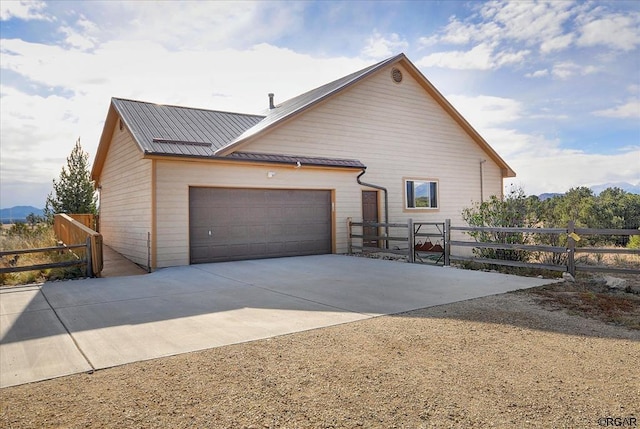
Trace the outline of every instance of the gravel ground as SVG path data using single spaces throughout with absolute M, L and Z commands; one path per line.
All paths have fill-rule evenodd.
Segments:
M 9 428 L 28 427 L 117 427 L 326 428 L 537 427 L 598 428 L 600 418 L 621 418 L 617 422 L 640 425 L 640 331 L 587 318 L 541 303 L 545 298 L 530 292 L 516 292 L 257 341 L 128 365 L 0 390 L 0 426 Z

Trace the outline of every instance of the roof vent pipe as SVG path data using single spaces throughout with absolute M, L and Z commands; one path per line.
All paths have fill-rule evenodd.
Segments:
M 273 109 L 275 108 L 274 101 L 274 93 L 270 93 L 268 94 L 269 100 L 269 109 Z

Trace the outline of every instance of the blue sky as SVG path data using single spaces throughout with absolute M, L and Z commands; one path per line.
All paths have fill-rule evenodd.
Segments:
M 522 186 L 526 193 L 564 192 L 572 187 L 621 182 L 640 184 L 640 1 L 594 2 L 535 2 L 391 1 L 222 2 L 6 1 L 0 2 L 0 207 L 31 205 L 41 208 L 78 136 L 93 160 L 111 96 L 253 114 L 265 109 L 270 91 L 279 102 L 403 51 L 501 155 L 519 175 L 505 184 Z

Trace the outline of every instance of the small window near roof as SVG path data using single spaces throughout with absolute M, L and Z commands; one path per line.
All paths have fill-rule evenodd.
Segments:
M 413 179 L 407 179 L 405 182 L 405 209 L 438 209 L 438 182 L 433 180 Z

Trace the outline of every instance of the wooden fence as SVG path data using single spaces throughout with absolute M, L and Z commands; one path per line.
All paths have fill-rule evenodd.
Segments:
M 70 217 L 75 220 L 94 231 L 98 231 L 98 216 L 91 214 L 66 214 Z
M 13 256 L 13 263 L 6 267 L 0 267 L 0 274 L 48 269 L 53 268 L 58 268 L 82 265 L 86 265 L 86 275 L 89 277 L 93 276 L 91 256 L 91 252 L 86 250 L 89 245 L 91 240 L 87 239 L 87 243 L 66 246 L 62 244 L 59 246 L 43 248 L 5 251 L 0 251 L 0 258 Z M 17 259 L 19 255 L 34 253 L 44 253 L 46 252 L 74 252 L 75 259 L 71 260 L 44 264 L 37 264 L 21 266 L 17 265 Z M 77 253 L 82 253 L 82 257 Z
M 87 252 L 91 263 L 91 274 L 98 277 L 103 268 L 102 235 L 66 214 L 56 214 L 54 217 L 54 231 L 57 238 L 68 246 L 80 244 L 87 247 L 80 252 Z M 81 215 L 92 223 L 95 222 L 89 218 L 90 215 Z
M 442 223 L 413 222 L 412 218 L 405 223 L 395 223 L 391 224 L 354 222 L 348 218 L 348 250 L 351 254 L 353 250 L 390 252 L 407 256 L 409 262 L 441 261 L 446 265 L 450 265 L 451 261 L 462 261 L 486 264 L 540 269 L 567 272 L 575 276 L 577 271 L 611 272 L 640 274 L 640 267 L 624 268 L 580 263 L 578 254 L 617 254 L 640 255 L 640 249 L 593 247 L 584 247 L 578 246 L 582 236 L 627 236 L 640 235 L 640 229 L 604 229 L 576 228 L 572 222 L 565 228 L 521 228 L 452 226 L 449 219 Z M 556 246 L 451 240 L 451 231 L 459 231 L 464 233 L 477 232 L 533 235 L 538 234 L 547 234 L 566 237 L 567 246 Z M 457 255 L 452 254 L 452 247 L 459 247 L 532 252 L 544 252 L 562 256 L 566 263 L 560 264 L 526 262 L 514 260 L 487 258 Z M 365 228 L 371 226 L 379 228 L 393 228 L 403 231 L 392 236 L 380 235 L 372 236 L 364 234 Z M 353 244 L 353 239 L 376 240 L 383 245 L 378 249 L 367 248 Z M 438 240 L 438 247 L 429 241 L 421 242 L 422 237 L 429 239 L 434 238 Z M 436 231 L 424 232 L 424 227 L 435 227 Z M 354 233 L 353 227 L 361 227 L 362 234 Z M 390 246 L 390 242 L 397 243 Z
M 448 231 L 448 237 L 451 231 L 523 234 L 536 235 L 534 234 L 566 235 L 567 241 L 566 247 L 556 246 L 479 242 L 454 241 L 448 240 L 449 247 L 454 246 L 502 250 L 519 250 L 527 252 L 545 252 L 565 256 L 566 264 L 549 264 L 487 258 L 456 256 L 450 255 L 451 260 L 474 262 L 486 264 L 542 269 L 567 272 L 575 276 L 577 271 L 610 272 L 640 274 L 640 267 L 632 268 L 625 268 L 596 265 L 580 264 L 577 254 L 619 254 L 640 255 L 640 249 L 593 247 L 580 247 L 581 236 L 627 236 L 640 235 L 640 229 L 605 229 L 575 228 L 574 223 L 570 221 L 567 228 L 515 228 L 493 227 L 463 227 L 449 226 Z
M 348 240 L 348 253 L 353 253 L 354 249 L 364 252 L 382 252 L 405 256 L 409 262 L 428 263 L 446 263 L 445 244 L 445 222 L 413 222 L 412 218 L 405 223 L 388 223 L 354 222 L 351 218 L 347 218 Z M 379 247 L 374 247 L 355 244 L 353 239 L 361 239 L 360 244 L 373 241 L 379 242 Z M 370 230 L 377 231 L 377 235 L 369 235 L 364 232 Z M 358 229 L 360 233 L 354 231 L 354 227 Z M 381 230 L 386 233 L 380 234 Z M 386 231 L 390 231 L 388 236 Z
M 9 264 L 0 268 L 0 274 L 15 272 L 29 271 L 82 265 L 86 265 L 86 275 L 90 277 L 99 276 L 103 268 L 102 236 L 84 224 L 96 224 L 92 215 L 78 215 L 56 214 L 54 218 L 54 233 L 60 242 L 59 246 L 31 249 L 0 251 L 0 258 L 9 257 Z M 76 256 L 73 260 L 42 264 L 27 265 L 21 266 L 16 263 L 20 255 L 34 253 L 44 253 L 47 252 L 71 252 Z M 71 216 L 78 217 L 79 221 Z

